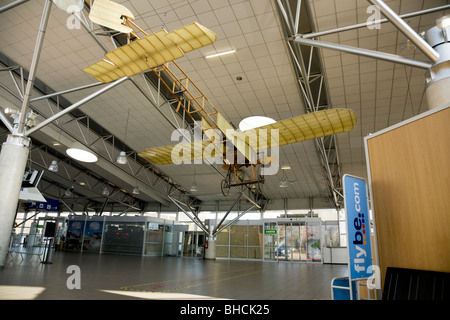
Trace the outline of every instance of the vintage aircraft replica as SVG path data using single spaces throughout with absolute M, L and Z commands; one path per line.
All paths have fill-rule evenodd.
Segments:
M 223 194 L 228 195 L 230 187 L 253 184 L 258 188 L 264 182 L 260 168 L 275 161 L 274 157 L 267 156 L 267 150 L 285 145 L 353 130 L 356 123 L 355 113 L 349 109 L 329 109 L 305 114 L 247 131 L 239 132 L 225 119 L 174 61 L 186 53 L 214 43 L 216 39 L 215 33 L 196 22 L 170 32 L 164 29 L 149 35 L 133 22 L 134 16 L 128 9 L 121 5 L 108 0 L 95 0 L 90 12 L 89 17 L 93 22 L 126 34 L 129 39 L 129 43 L 105 54 L 106 58 L 82 70 L 105 84 L 124 77 L 130 77 L 152 69 L 178 102 L 176 113 L 182 109 L 193 121 L 199 122 L 204 137 L 199 141 L 186 141 L 174 145 L 147 149 L 140 152 L 140 156 L 157 165 L 187 163 L 221 157 L 223 166 L 227 173 L 221 185 Z M 250 179 L 241 174 L 241 169 L 251 167 Z M 133 28 L 136 28 L 146 36 L 140 39 Z M 179 72 L 174 72 L 167 66 L 170 61 Z M 175 74 L 183 74 L 181 78 Z M 232 155 L 230 159 L 230 144 Z

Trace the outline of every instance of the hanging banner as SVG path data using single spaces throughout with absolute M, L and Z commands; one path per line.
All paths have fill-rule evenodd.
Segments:
M 368 268 L 372 265 L 372 255 L 370 231 L 370 222 L 367 192 L 367 186 L 364 179 L 345 174 L 343 178 L 344 198 L 344 202 L 347 226 L 349 269 L 349 275 L 351 280 L 364 279 L 372 276 L 372 268 Z

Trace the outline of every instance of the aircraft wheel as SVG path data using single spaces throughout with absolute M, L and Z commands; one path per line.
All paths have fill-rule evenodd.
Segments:
M 225 179 L 224 178 L 221 182 L 221 189 L 222 193 L 224 196 L 228 196 L 228 195 L 230 191 L 230 187 L 227 180 Z

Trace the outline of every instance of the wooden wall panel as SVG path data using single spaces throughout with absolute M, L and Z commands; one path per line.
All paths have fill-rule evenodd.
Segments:
M 376 226 L 378 250 L 383 281 L 387 266 L 437 271 L 450 272 L 450 107 L 439 111 L 384 133 L 367 138 L 367 149 L 369 160 L 374 212 Z

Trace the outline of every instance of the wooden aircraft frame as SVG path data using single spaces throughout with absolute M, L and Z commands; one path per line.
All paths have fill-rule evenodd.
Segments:
M 224 164 L 222 167 L 226 172 L 225 178 L 221 182 L 221 191 L 224 196 L 229 196 L 230 188 L 235 187 L 250 185 L 254 185 L 258 193 L 262 193 L 262 186 L 264 183 L 264 178 L 261 174 L 261 166 L 264 164 L 258 163 L 256 164 L 247 163 L 243 164 Z M 243 172 L 246 168 L 250 168 L 251 174 L 250 178 L 246 178 L 246 174 L 249 170 Z
M 83 70 L 98 80 L 104 82 L 110 82 L 125 76 L 130 77 L 142 72 L 153 71 L 161 82 L 169 91 L 177 101 L 176 112 L 181 111 L 194 121 L 201 120 L 201 130 L 209 141 L 213 140 L 213 131 L 218 130 L 223 136 L 224 140 L 231 141 L 235 152 L 243 155 L 246 161 L 236 164 L 227 164 L 225 158 L 223 167 L 227 172 L 221 184 L 223 194 L 227 195 L 231 187 L 254 185 L 259 193 L 264 180 L 261 175 L 261 168 L 264 164 L 257 156 L 260 152 L 272 148 L 353 130 L 357 118 L 351 109 L 330 109 L 313 112 L 277 122 L 253 130 L 260 132 L 264 130 L 268 132 L 266 139 L 248 137 L 246 132 L 237 132 L 209 101 L 206 97 L 174 60 L 184 56 L 184 53 L 209 45 L 216 40 L 216 34 L 196 22 L 168 33 L 163 29 L 150 35 L 131 21 L 134 17 L 127 9 L 109 0 L 96 0 L 93 6 L 98 5 L 91 20 L 104 25 L 105 21 L 108 27 L 127 34 L 131 42 L 104 55 L 110 60 L 103 60 Z M 142 150 L 139 155 L 148 161 L 160 165 L 173 163 L 172 152 L 176 146 L 167 146 Z M 199 160 L 195 152 L 182 155 L 185 161 Z M 239 175 L 245 168 L 250 168 L 251 174 L 249 179 L 243 178 Z M 225 156 L 219 143 L 215 156 Z M 140 40 L 133 28 L 136 28 L 146 36 Z M 169 62 L 175 66 L 175 70 L 169 69 Z M 208 140 L 202 143 L 203 151 Z M 274 133 L 278 139 L 273 140 Z

